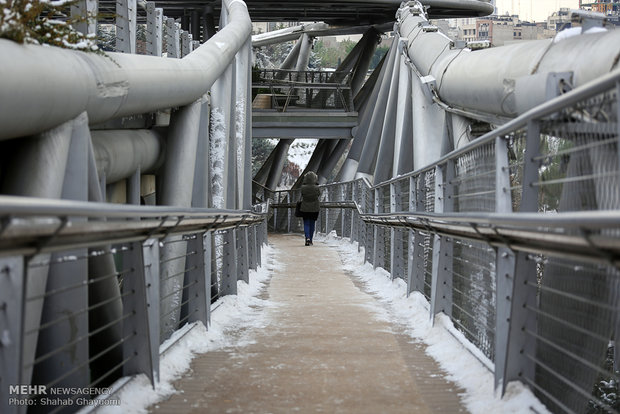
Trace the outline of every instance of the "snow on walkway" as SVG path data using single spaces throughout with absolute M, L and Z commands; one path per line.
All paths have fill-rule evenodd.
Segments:
M 454 381 L 465 391 L 461 397 L 469 411 L 474 414 L 503 413 L 531 413 L 533 409 L 541 414 L 548 412 L 529 390 L 517 383 L 510 384 L 505 396 L 501 400 L 493 394 L 493 376 L 471 352 L 477 353 L 473 346 L 466 347 L 453 336 L 460 336 L 447 317 L 438 317 L 435 326 L 431 326 L 428 314 L 428 304 L 422 295 L 416 293 L 407 298 L 405 283 L 401 280 L 392 281 L 388 273 L 380 269 L 374 270 L 370 264 L 364 264 L 363 252 L 358 253 L 357 245 L 330 235 L 316 240 L 314 249 L 320 244 L 337 251 L 346 272 L 369 293 L 379 301 L 374 304 L 363 304 L 364 308 L 375 315 L 375 319 L 397 326 L 416 342 L 425 344 L 426 352 L 438 361 L 450 380 Z M 226 349 L 240 350 L 250 347 L 268 331 L 274 313 L 280 305 L 274 298 L 264 299 L 265 289 L 273 275 L 284 270 L 280 250 L 269 247 L 263 250 L 263 267 L 250 274 L 250 285 L 239 281 L 237 296 L 224 297 L 215 304 L 211 324 L 208 331 L 201 325 L 195 327 L 179 340 L 176 335 L 168 341 L 179 341 L 162 357 L 161 364 L 160 382 L 154 391 L 145 376 L 139 376 L 120 390 L 114 398 L 121 400 L 121 406 L 102 407 L 98 413 L 146 413 L 149 406 L 157 412 L 168 412 L 159 409 L 158 403 L 175 395 L 184 399 L 184 390 L 176 390 L 174 384 L 189 371 L 194 357 L 207 352 L 217 354 Z M 238 386 L 242 388 L 246 378 L 241 378 Z M 242 357 L 237 364 L 245 362 Z M 485 358 L 478 353 L 477 358 Z

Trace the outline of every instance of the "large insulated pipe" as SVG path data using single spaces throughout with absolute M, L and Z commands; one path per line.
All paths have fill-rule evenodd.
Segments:
M 91 123 L 99 123 L 115 117 L 137 114 L 165 108 L 184 106 L 195 101 L 207 92 L 215 81 L 228 66 L 237 52 L 245 43 L 252 30 L 251 23 L 245 3 L 238 0 L 222 0 L 230 14 L 229 23 L 208 41 L 182 59 L 170 59 L 151 56 L 115 53 L 105 55 L 32 45 L 21 45 L 9 40 L 0 39 L 0 55 L 7 57 L 0 67 L 0 140 L 29 135 L 47 130 L 74 118 L 83 111 L 87 111 Z
M 95 159 L 99 175 L 105 174 L 107 184 L 111 184 L 117 181 L 128 178 L 139 168 L 142 174 L 152 173 L 160 165 L 163 157 L 164 140 L 162 135 L 164 131 L 154 130 L 97 130 L 91 131 Z
M 440 99 L 454 107 L 508 117 L 514 117 L 543 102 L 548 98 L 545 94 L 547 82 L 547 74 L 553 72 L 573 72 L 572 83 L 575 88 L 609 72 L 618 66 L 617 60 L 620 55 L 620 31 L 614 30 L 602 33 L 584 34 L 557 41 L 553 40 L 525 41 L 505 46 L 473 51 L 466 49 L 455 49 L 451 40 L 440 32 L 428 30 L 428 22 L 422 11 L 422 4 L 400 8 L 398 15 L 399 34 L 407 39 L 407 54 L 422 76 L 433 76 Z M 530 76 L 532 82 L 520 82 Z

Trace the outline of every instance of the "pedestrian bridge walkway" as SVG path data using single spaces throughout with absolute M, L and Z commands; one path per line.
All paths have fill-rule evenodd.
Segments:
M 377 311 L 382 305 L 344 270 L 336 250 L 320 242 L 306 248 L 300 235 L 273 235 L 269 238 L 277 252 L 279 265 L 262 295 L 274 305 L 264 308 L 266 325 L 240 334 L 253 339 L 249 345 L 235 346 L 204 354 L 194 359 L 190 372 L 174 385 L 179 393 L 149 409 L 154 413 L 290 413 L 294 412 L 357 413 L 452 413 L 467 412 L 460 402 L 458 387 L 447 380 L 435 361 L 424 352 L 424 347 L 402 332 L 402 328 L 379 317 Z

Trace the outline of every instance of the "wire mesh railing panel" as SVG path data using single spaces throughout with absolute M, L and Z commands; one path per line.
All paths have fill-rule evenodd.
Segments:
M 404 212 L 409 211 L 410 191 L 410 182 L 409 177 L 405 179 L 399 180 L 394 183 L 395 211 L 398 212 Z
M 508 163 L 510 186 L 510 190 L 512 205 L 512 211 L 516 212 L 520 211 L 523 192 L 523 178 L 525 151 L 526 147 L 527 130 L 522 128 L 504 137 L 508 146 Z
M 454 177 L 451 181 L 453 188 L 453 207 L 455 212 L 488 212 L 495 211 L 496 173 L 496 166 L 495 143 L 493 142 L 477 147 L 458 157 L 454 162 L 455 172 Z
M 106 392 L 105 388 L 122 375 L 122 365 L 134 356 L 123 358 L 122 345 L 134 335 L 123 331 L 124 321 L 133 315 L 123 309 L 122 302 L 132 300 L 133 292 L 122 288 L 123 278 L 135 278 L 131 266 L 126 266 L 120 259 L 125 251 L 132 250 L 128 244 L 111 249 L 108 245 L 34 256 L 28 263 L 26 274 L 27 286 L 24 299 L 24 326 L 23 341 L 25 345 L 21 370 L 25 382 L 43 386 L 57 397 L 47 407 L 46 412 L 59 412 L 65 409 L 69 400 L 73 402 L 78 398 L 89 399 Z M 93 387 L 93 395 L 72 394 L 69 387 Z M 31 395 L 33 403 L 46 395 Z M 89 262 L 103 265 L 89 270 Z
M 258 93 L 271 95 L 271 108 L 284 111 L 294 108 L 329 109 L 336 110 L 353 111 L 353 98 L 350 83 L 350 72 L 297 71 L 261 69 L 254 74 L 252 87 Z
M 421 177 L 422 181 L 421 182 L 423 190 L 423 196 L 422 200 L 425 212 L 435 212 L 435 178 L 436 174 L 435 169 L 431 169 L 424 172 Z
M 539 298 L 535 306 L 528 307 L 528 312 L 537 322 L 536 329 L 527 330 L 528 338 L 536 343 L 535 351 L 527 356 L 536 366 L 534 378 L 528 378 L 540 399 L 554 412 L 619 413 L 620 401 L 618 397 L 618 382 L 620 378 L 614 353 L 613 341 L 619 325 L 618 293 L 620 289 L 620 271 L 613 266 L 592 264 L 563 258 L 531 256 L 537 263 L 537 283 L 529 282 L 528 289 Z
M 390 185 L 385 185 L 377 188 L 377 198 L 376 203 L 378 207 L 378 213 L 388 213 L 391 211 L 391 207 L 390 203 L 391 199 L 390 194 Z
M 377 265 L 383 268 L 390 273 L 392 270 L 391 266 L 392 250 L 392 240 L 390 228 L 382 226 L 377 226 L 379 236 L 382 240 L 381 246 L 383 247 L 381 257 L 382 261 Z
M 620 171 L 618 167 L 618 130 L 609 124 L 600 124 L 593 122 L 560 122 L 552 120 L 542 124 L 540 156 L 535 159 L 539 164 L 539 181 L 533 184 L 539 189 L 539 210 L 545 212 L 597 210 L 616 209 L 620 207 Z
M 456 327 L 492 361 L 494 360 L 495 344 L 496 296 L 495 251 L 486 244 L 472 241 L 453 239 L 453 261 L 451 270 L 453 287 L 453 298 L 452 319 Z
M 420 263 L 423 277 L 423 293 L 427 300 L 430 302 L 432 287 L 432 280 L 433 276 L 432 272 L 433 256 L 433 240 L 434 236 L 430 233 L 423 233 L 423 237 L 421 246 L 423 249 L 423 261 Z

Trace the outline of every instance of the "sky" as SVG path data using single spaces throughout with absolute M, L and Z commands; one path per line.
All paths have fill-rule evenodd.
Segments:
M 549 15 L 563 7 L 574 9 L 579 8 L 579 0 L 496 0 L 496 5 L 498 9 L 498 14 L 505 14 L 507 11 L 510 14 L 518 14 L 522 20 L 527 21 L 537 21 L 535 22 L 545 21 Z

